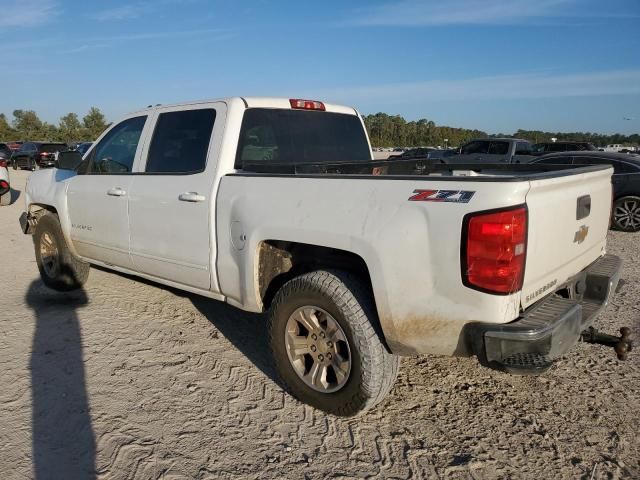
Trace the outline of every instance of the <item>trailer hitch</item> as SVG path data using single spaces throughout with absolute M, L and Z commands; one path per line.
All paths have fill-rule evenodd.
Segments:
M 600 344 L 614 348 L 614 349 L 619 360 L 627 360 L 628 352 L 632 351 L 633 343 L 630 334 L 630 329 L 627 327 L 620 328 L 621 337 L 618 337 L 602 333 L 593 327 L 590 327 L 581 333 L 581 340 L 587 343 Z

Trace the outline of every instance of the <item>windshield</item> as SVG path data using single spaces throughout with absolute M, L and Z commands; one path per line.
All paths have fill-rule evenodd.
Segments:
M 296 110 L 254 108 L 245 111 L 236 156 L 236 168 L 242 168 L 243 162 L 263 162 L 283 164 L 320 163 L 371 161 L 371 155 L 364 128 L 358 116 L 338 113 Z

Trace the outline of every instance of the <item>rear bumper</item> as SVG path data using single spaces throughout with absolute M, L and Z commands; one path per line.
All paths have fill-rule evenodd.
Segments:
M 616 290 L 620 276 L 622 263 L 619 257 L 612 255 L 605 255 L 581 272 L 570 284 L 565 286 L 574 298 L 564 298 L 558 295 L 551 295 L 537 303 L 523 313 L 521 317 L 508 324 L 469 324 L 465 330 L 466 339 L 473 352 L 483 364 L 492 368 L 512 373 L 527 374 L 541 373 L 550 367 L 555 359 L 562 355 L 578 342 L 582 331 L 592 324 L 599 312 L 605 307 Z

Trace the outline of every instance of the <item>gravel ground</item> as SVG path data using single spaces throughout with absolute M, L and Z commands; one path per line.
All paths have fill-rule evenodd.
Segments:
M 609 348 L 579 344 L 543 377 L 511 376 L 481 368 L 474 359 L 424 357 L 404 359 L 400 376 L 389 398 L 362 418 L 346 420 L 325 415 L 289 397 L 274 381 L 263 318 L 220 303 L 94 268 L 84 291 L 63 295 L 47 290 L 39 281 L 30 237 L 21 234 L 16 221 L 24 202 L 20 197 L 17 204 L 0 208 L 0 263 L 5 282 L 0 310 L 0 479 L 164 478 L 169 479 L 196 478 L 478 478 L 640 478 L 640 396 L 640 354 L 620 363 Z M 608 251 L 624 257 L 623 283 L 615 300 L 599 318 L 599 326 L 609 334 L 626 325 L 640 335 L 640 235 L 611 232 Z M 11 172 L 17 196 L 23 190 L 27 172 Z

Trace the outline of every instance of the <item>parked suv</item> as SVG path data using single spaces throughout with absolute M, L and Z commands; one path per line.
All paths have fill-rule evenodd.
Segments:
M 612 177 L 614 202 L 612 216 L 613 227 L 619 230 L 630 232 L 640 231 L 640 155 L 633 155 L 596 151 L 587 152 L 573 152 L 549 154 L 533 161 L 532 163 L 554 164 L 563 165 L 571 164 L 578 165 L 610 165 L 615 169 Z
M 23 168 L 33 170 L 37 168 L 51 167 L 55 166 L 57 155 L 59 151 L 67 150 L 68 146 L 64 143 L 29 142 L 25 142 L 22 146 L 19 151 L 14 153 L 12 159 L 12 163 L 13 169 Z

